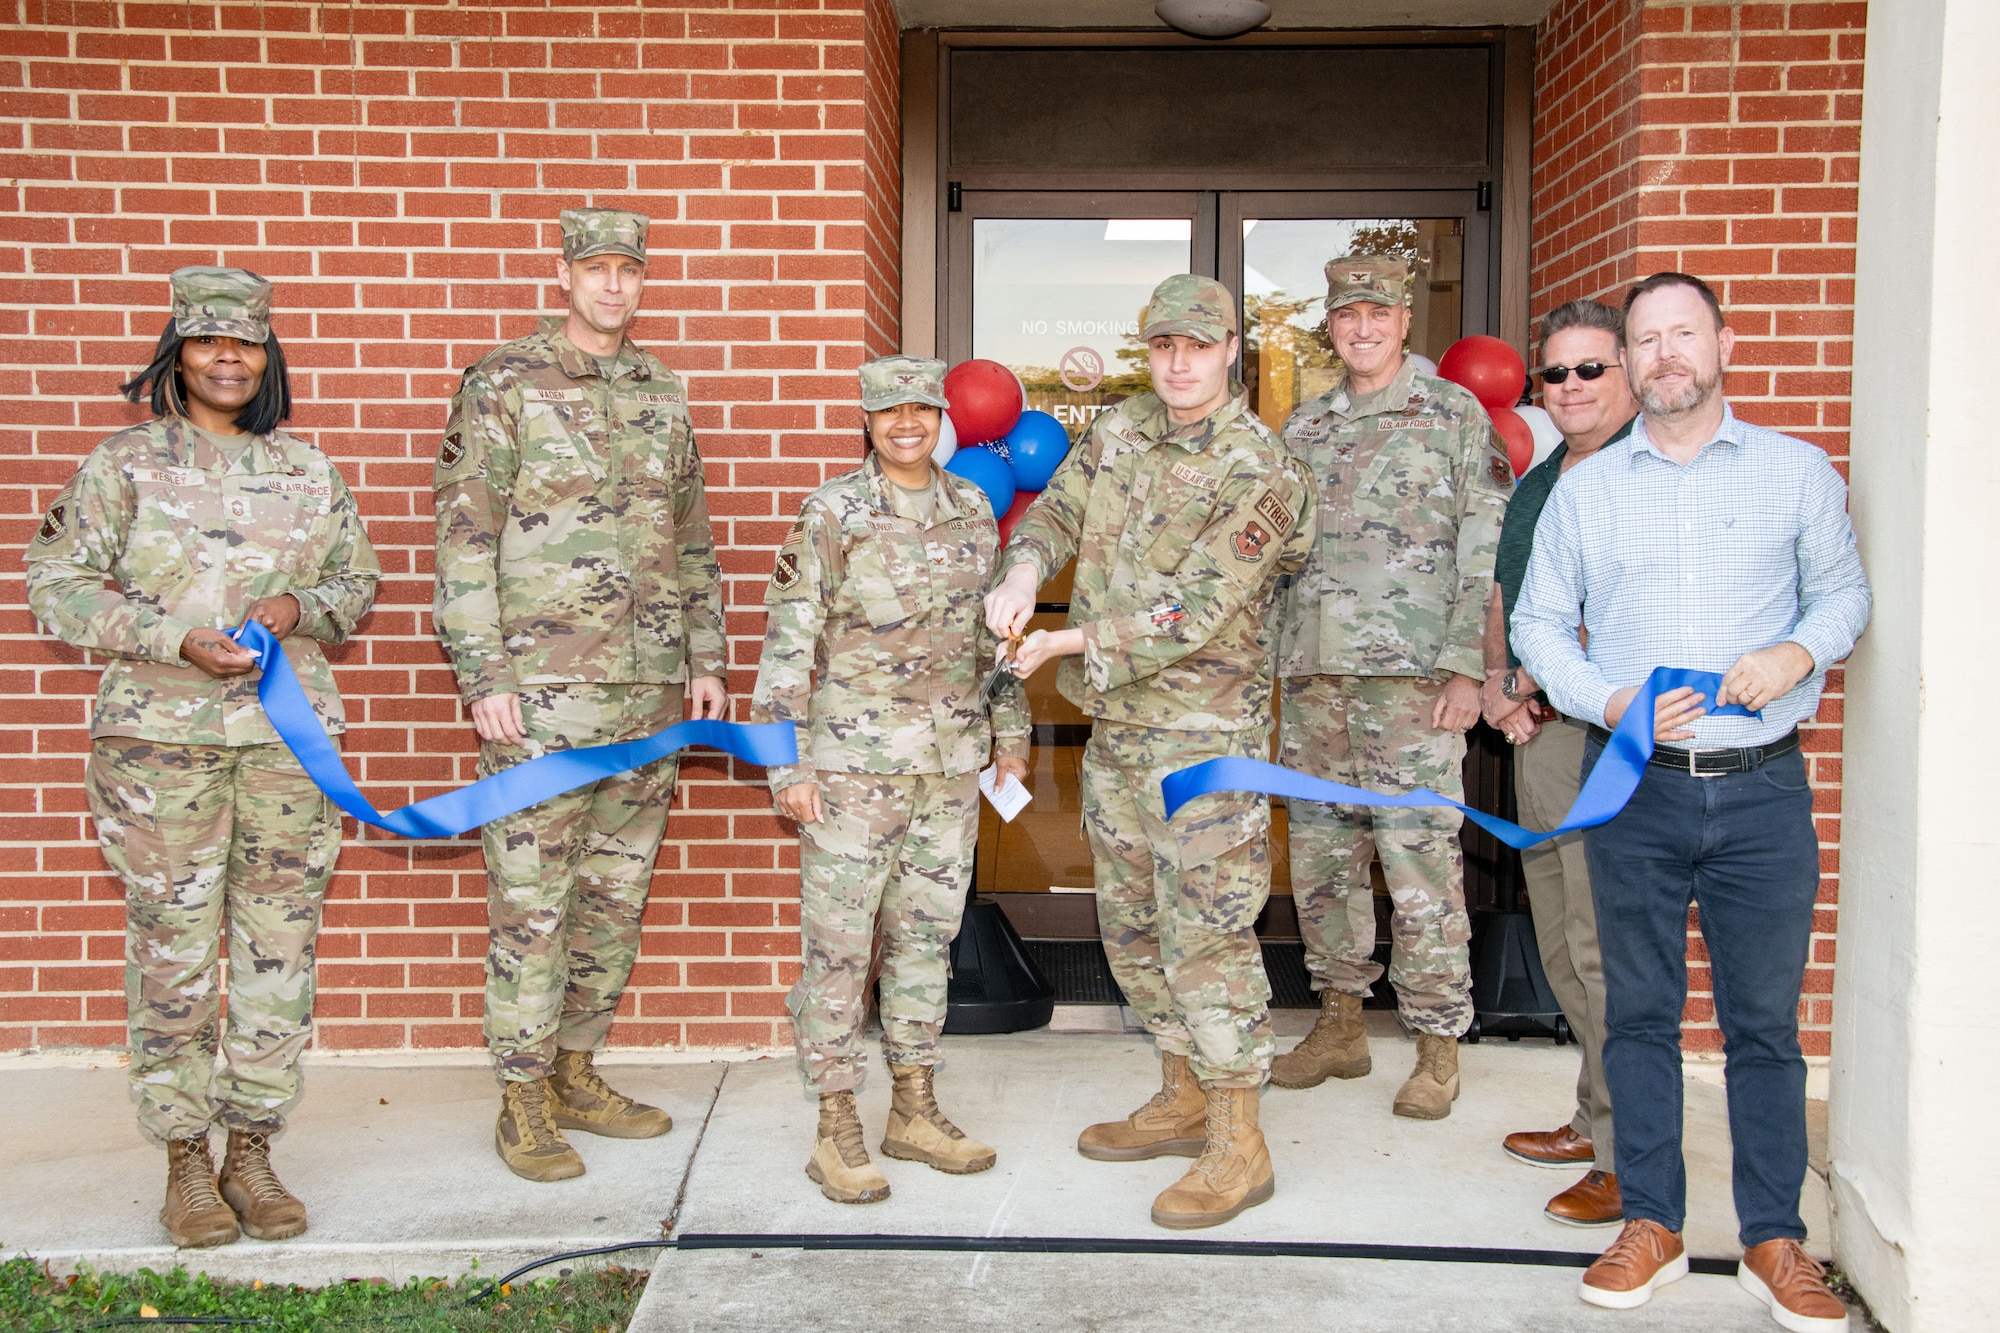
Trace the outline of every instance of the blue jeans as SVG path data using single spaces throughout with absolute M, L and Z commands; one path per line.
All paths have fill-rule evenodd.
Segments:
M 1818 847 L 1804 757 L 1795 750 L 1748 773 L 1704 778 L 1649 765 L 1630 803 L 1616 818 L 1585 833 L 1606 986 L 1605 1074 L 1617 1123 L 1616 1166 L 1627 1221 L 1645 1217 L 1678 1234 L 1684 1226 L 1683 1091 L 1680 1027 L 1686 994 L 1686 926 L 1689 901 L 1696 902 L 1712 971 L 1715 1008 L 1724 1039 L 1728 1115 L 1733 1148 L 1733 1194 L 1743 1246 L 1807 1235 L 1797 1207 L 1808 1162 L 1804 1099 L 1806 1072 L 1797 1037 L 1797 1015 L 1819 880 Z M 1582 769 L 1586 775 L 1603 750 L 1595 736 L 1587 742 Z

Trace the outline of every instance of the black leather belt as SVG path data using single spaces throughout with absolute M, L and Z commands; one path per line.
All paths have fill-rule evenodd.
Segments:
M 1800 747 L 1800 732 L 1795 728 L 1788 734 L 1766 745 L 1754 747 L 1690 750 L 1664 746 L 1656 747 L 1648 763 L 1697 777 L 1715 777 L 1754 771 L 1765 763 L 1791 753 Z M 1608 743 L 1612 733 L 1595 723 L 1588 726 L 1589 735 L 1601 743 Z

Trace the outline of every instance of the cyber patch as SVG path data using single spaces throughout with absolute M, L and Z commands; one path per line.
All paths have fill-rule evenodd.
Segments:
M 1489 457 L 1489 473 L 1496 482 L 1503 484 L 1511 484 L 1513 477 L 1511 466 L 1506 459 L 1495 453 Z
M 800 579 L 800 568 L 797 553 L 787 549 L 780 552 L 775 564 L 773 579 L 774 586 L 780 590 L 788 590 L 797 585 Z
M 1287 510 L 1285 505 L 1275 493 L 1266 490 L 1253 507 L 1281 533 L 1289 531 L 1294 518 Z
M 1253 563 L 1261 560 L 1271 539 L 1268 531 L 1258 522 L 1251 520 L 1243 528 L 1233 535 L 1232 542 L 1236 558 L 1242 561 Z
M 66 505 L 57 503 L 48 512 L 38 532 L 38 540 L 43 543 L 51 543 L 60 538 L 66 530 Z
M 1219 489 L 1220 479 L 1183 463 L 1176 463 L 1170 470 L 1173 476 L 1201 490 L 1212 491 Z
M 445 468 L 454 467 L 464 459 L 465 451 L 460 430 L 452 430 L 443 440 L 439 455 L 439 465 Z

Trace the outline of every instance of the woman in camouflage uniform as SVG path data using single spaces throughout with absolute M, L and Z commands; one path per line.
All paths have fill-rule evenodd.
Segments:
M 275 734 L 258 701 L 255 661 L 226 631 L 253 618 L 278 638 L 325 727 L 344 730 L 341 705 L 321 643 L 341 643 L 373 602 L 379 569 L 352 496 L 325 454 L 278 428 L 292 404 L 282 350 L 269 325 L 270 283 L 244 270 L 195 267 L 172 274 L 173 311 L 152 364 L 124 389 L 132 401 L 149 400 L 155 419 L 106 438 L 56 498 L 25 556 L 31 610 L 63 641 L 107 659 L 93 713 L 87 784 L 100 844 L 126 889 L 128 1046 L 142 1132 L 168 1147 L 168 1185 L 160 1219 L 178 1246 L 223 1245 L 239 1235 L 282 1240 L 306 1231 L 306 1208 L 272 1173 L 268 1147 L 300 1093 L 299 1057 L 311 1033 L 315 933 L 340 834 L 338 814 Z M 227 1020 L 223 1022 L 217 960 L 226 918 L 231 965 Z M 209 1130 L 219 1120 L 229 1139 L 219 1182 L 210 1159 Z
M 788 998 L 804 1081 L 819 1098 L 818 1136 L 806 1172 L 834 1202 L 865 1203 L 888 1197 L 889 1184 L 868 1156 L 853 1097 L 865 1074 L 861 1042 L 872 949 L 881 945 L 879 1004 L 894 1092 L 882 1152 L 953 1174 L 982 1172 L 996 1161 L 993 1149 L 963 1134 L 938 1108 L 932 1090 L 946 1008 L 950 945 L 960 925 L 977 835 L 977 775 L 997 737 L 999 769 L 1018 780 L 1026 774 L 1027 721 L 1017 680 L 1004 675 L 989 721 L 985 682 L 1000 646 L 983 625 L 982 600 L 999 551 L 997 521 L 980 488 L 932 463 L 945 407 L 942 361 L 890 356 L 860 368 L 870 450 L 861 467 L 814 491 L 779 553 L 766 601 L 769 619 L 754 700 L 756 720 L 797 723 L 801 762 L 768 771 L 778 811 L 800 824 L 803 972 Z

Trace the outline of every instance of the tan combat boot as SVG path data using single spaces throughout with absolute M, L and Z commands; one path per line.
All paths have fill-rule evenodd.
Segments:
M 817 1136 L 805 1173 L 819 1185 L 824 1196 L 833 1202 L 858 1204 L 876 1202 L 890 1197 L 889 1183 L 869 1157 L 865 1147 L 864 1136 L 852 1091 L 839 1091 L 820 1095 Z
M 516 1175 L 535 1182 L 548 1182 L 581 1176 L 586 1171 L 582 1160 L 551 1120 L 552 1098 L 548 1079 L 505 1082 L 502 1106 L 495 1130 L 495 1144 L 498 1155 Z
M 1327 988 L 1321 990 L 1322 1012 L 1311 1032 L 1292 1050 L 1274 1060 L 1269 1081 L 1277 1087 L 1296 1090 L 1316 1087 L 1330 1077 L 1350 1079 L 1367 1075 L 1373 1066 L 1362 1016 L 1363 999 Z
M 664 1110 L 639 1103 L 613 1090 L 595 1070 L 592 1051 L 559 1051 L 554 1059 L 550 1088 L 550 1119 L 559 1129 L 578 1130 L 609 1137 L 633 1139 L 649 1138 L 665 1134 L 672 1129 L 671 1117 Z
M 1227 1088 L 1204 1084 L 1206 1131 L 1205 1150 L 1180 1181 L 1156 1197 L 1151 1214 L 1154 1224 L 1175 1229 L 1196 1229 L 1218 1225 L 1273 1197 L 1274 1177 L 1269 1153 L 1258 1123 L 1259 1089 Z
M 1165 1155 L 1199 1157 L 1204 1149 L 1205 1100 L 1184 1055 L 1162 1052 L 1162 1088 L 1151 1099 L 1125 1119 L 1088 1126 L 1078 1137 L 1078 1152 L 1089 1159 L 1105 1161 L 1138 1161 Z
M 921 1162 L 937 1170 L 952 1174 L 974 1174 L 993 1167 L 997 1156 L 993 1148 L 966 1135 L 945 1116 L 935 1102 L 933 1086 L 935 1067 L 927 1065 L 889 1065 L 894 1079 L 892 1105 L 881 1149 L 887 1157 Z
M 237 1242 L 240 1234 L 236 1216 L 218 1193 L 207 1135 L 203 1134 L 170 1140 L 167 1145 L 169 1170 L 164 1205 L 158 1218 L 178 1247 L 208 1247 Z
M 264 1133 L 231 1130 L 220 1180 L 220 1194 L 239 1219 L 242 1231 L 255 1239 L 271 1241 L 293 1238 L 307 1231 L 307 1211 L 302 1202 L 285 1188 L 271 1168 L 269 1137 Z
M 1398 1091 L 1393 1107 L 1394 1115 L 1429 1120 L 1443 1119 L 1450 1114 L 1452 1102 L 1459 1097 L 1458 1046 L 1457 1038 L 1418 1033 L 1417 1038 L 1417 1057 L 1413 1073 Z

